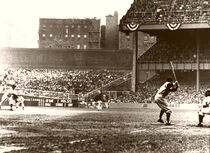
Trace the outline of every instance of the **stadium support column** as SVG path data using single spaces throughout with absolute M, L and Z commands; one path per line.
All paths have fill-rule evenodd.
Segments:
M 136 92 L 137 88 L 137 61 L 138 45 L 138 31 L 134 31 L 136 32 L 133 32 L 133 57 L 132 72 L 131 87 L 132 91 L 135 92 Z
M 200 63 L 199 59 L 200 53 L 200 41 L 199 32 L 197 29 L 196 38 L 196 48 L 197 54 L 196 58 L 197 56 L 196 61 L 197 68 L 196 73 L 196 90 L 198 93 L 200 86 Z

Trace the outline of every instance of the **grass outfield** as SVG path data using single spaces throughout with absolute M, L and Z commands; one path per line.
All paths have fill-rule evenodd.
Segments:
M 193 110 L 174 109 L 172 116 L 172 120 L 175 125 L 169 126 L 157 123 L 156 120 L 158 119 L 159 109 L 151 108 L 127 109 L 105 109 L 101 111 L 98 111 L 94 109 L 78 108 L 46 107 L 26 107 L 24 111 L 20 109 L 10 112 L 8 107 L 3 107 L 0 111 L 0 152 L 21 153 L 104 153 L 210 153 L 210 117 L 206 116 L 204 119 L 204 127 L 196 127 L 198 121 L 197 112 Z

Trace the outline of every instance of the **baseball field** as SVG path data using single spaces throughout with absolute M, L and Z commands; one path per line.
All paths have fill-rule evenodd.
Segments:
M 169 126 L 156 122 L 158 118 L 159 112 L 159 108 L 131 108 L 127 109 L 111 108 L 98 111 L 96 109 L 84 108 L 44 107 L 26 107 L 24 111 L 20 108 L 10 112 L 9 107 L 5 106 L 0 111 L 0 152 L 17 153 L 210 153 L 210 117 L 206 116 L 204 119 L 204 127 L 197 127 L 198 119 L 196 110 L 182 109 L 173 109 L 173 113 L 171 118 L 174 125 Z

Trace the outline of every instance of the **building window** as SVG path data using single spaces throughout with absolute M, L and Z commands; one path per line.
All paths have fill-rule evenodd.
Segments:
M 65 33 L 68 33 L 68 29 L 64 30 L 67 32 Z
M 65 28 L 68 29 L 70 27 L 67 25 L 65 25 Z
M 84 25 L 84 28 L 87 29 L 87 25 Z
M 82 26 L 78 25 L 78 29 L 79 28 Z
M 80 35 L 77 35 L 78 38 L 80 38 Z
M 77 48 L 78 49 L 80 49 L 80 45 L 78 43 Z
M 71 25 L 71 28 L 74 28 L 74 25 Z
M 42 34 L 42 38 L 40 39 L 45 40 L 46 40 L 46 34 Z
M 46 28 L 46 25 L 42 25 L 43 28 Z
M 84 45 L 84 49 L 87 49 L 87 45 Z
M 72 38 L 74 38 L 74 35 L 71 35 Z
M 52 38 L 53 36 L 53 34 L 48 35 Z
M 84 38 L 87 38 L 87 35 L 84 35 Z
M 68 38 L 68 34 L 67 35 L 66 33 L 65 38 Z

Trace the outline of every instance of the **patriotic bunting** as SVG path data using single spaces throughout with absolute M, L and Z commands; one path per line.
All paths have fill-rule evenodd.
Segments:
M 169 23 L 165 25 L 169 28 L 167 29 L 174 30 L 178 30 L 181 25 L 180 23 Z
M 140 24 L 130 23 L 128 24 L 127 25 L 127 26 L 130 31 L 134 31 L 138 29 L 139 25 Z

